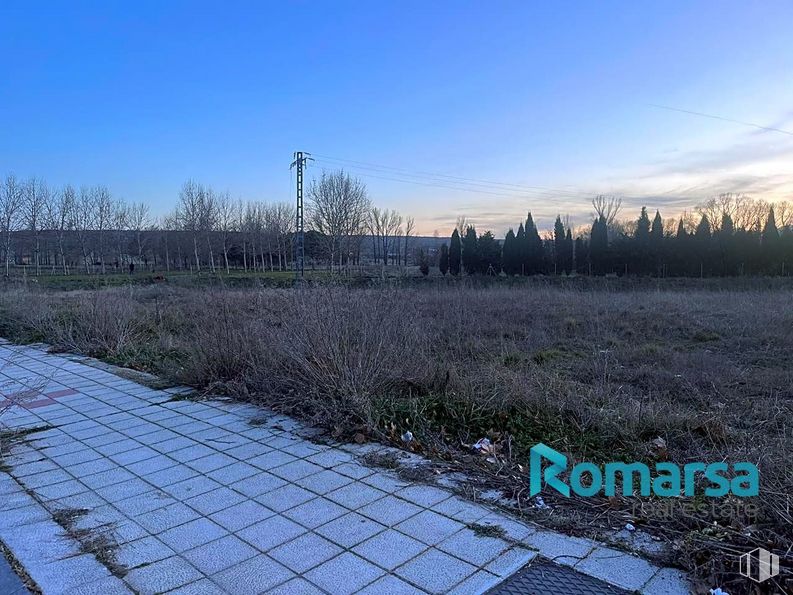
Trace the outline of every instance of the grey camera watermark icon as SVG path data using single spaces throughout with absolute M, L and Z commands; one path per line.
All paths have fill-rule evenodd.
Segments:
M 763 582 L 778 575 L 780 571 L 779 568 L 779 556 L 776 555 L 762 548 L 757 548 L 749 552 L 740 556 L 740 574 L 758 583 Z

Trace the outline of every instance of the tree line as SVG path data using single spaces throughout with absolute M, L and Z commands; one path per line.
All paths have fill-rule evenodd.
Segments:
M 228 194 L 190 180 L 181 187 L 175 209 L 156 219 L 144 202 L 128 203 L 112 195 L 107 186 L 64 186 L 55 190 L 36 177 L 21 181 L 9 174 L 0 183 L 0 253 L 6 277 L 13 267 L 22 267 L 31 274 L 100 274 L 133 270 L 135 266 L 151 270 L 207 270 L 286 271 L 292 266 L 296 211 L 293 203 L 234 200 Z M 342 171 L 324 172 L 307 187 L 305 252 L 308 262 L 340 271 L 360 263 L 364 238 L 371 238 L 373 261 L 385 265 L 407 265 L 412 259 L 411 242 L 415 221 L 392 210 L 382 210 L 373 206 L 364 183 Z
M 788 202 L 768 203 L 738 194 L 722 194 L 697 207 L 696 216 L 687 213 L 677 219 L 665 221 L 657 209 L 652 219 L 644 206 L 636 220 L 622 221 L 618 219 L 622 201 L 614 197 L 597 196 L 593 201 L 594 214 L 591 226 L 575 231 L 558 215 L 553 230 L 541 236 L 530 212 L 525 221 L 520 223 L 516 232 L 511 227 L 500 244 L 489 231 L 478 235 L 474 226 L 458 222 L 447 245 L 441 246 L 438 263 L 442 275 L 479 274 L 533 275 L 540 274 L 561 274 L 667 276 L 790 275 L 793 269 L 793 208 Z

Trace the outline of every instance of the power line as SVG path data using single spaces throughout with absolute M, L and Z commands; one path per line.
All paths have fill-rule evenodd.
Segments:
M 486 189 L 449 184 L 430 180 L 414 180 L 380 175 L 366 171 L 359 171 L 357 166 L 352 166 L 348 168 L 359 176 L 422 186 L 448 189 L 465 192 L 469 192 L 511 198 L 541 199 L 551 202 L 564 202 L 550 196 L 512 193 L 499 191 L 499 189 Z M 328 162 L 318 159 L 316 162 L 320 164 L 337 165 L 333 163 Z M 567 198 L 579 199 L 583 196 L 591 197 L 591 195 L 568 196 Z
M 345 160 L 341 165 L 363 176 L 393 181 L 471 192 L 476 192 L 498 196 L 513 197 L 521 196 L 526 198 L 539 197 L 550 199 L 568 198 L 577 199 L 593 195 L 587 192 L 582 192 L 539 190 L 533 190 L 528 187 L 515 186 L 520 193 L 510 189 L 491 185 L 481 182 L 459 182 L 452 179 L 445 179 L 441 177 L 433 177 L 429 174 L 400 173 L 403 169 L 380 166 L 355 165 L 353 160 Z M 327 160 L 329 158 L 319 158 L 316 163 L 324 163 L 330 166 L 340 166 L 339 162 Z M 500 184 L 507 187 L 509 184 Z
M 768 127 L 749 122 L 711 114 L 657 104 L 650 103 L 649 106 L 661 109 L 683 113 L 727 122 L 755 128 L 761 130 L 781 133 L 786 135 L 793 136 L 793 132 L 773 127 Z
M 394 172 L 401 172 L 405 175 L 412 177 L 439 178 L 451 182 L 457 181 L 473 185 L 489 187 L 499 186 L 511 189 L 515 189 L 532 192 L 537 191 L 556 193 L 575 194 L 568 190 L 545 186 L 537 186 L 517 184 L 497 181 L 457 176 L 439 173 L 408 169 L 372 163 L 317 154 L 315 153 L 316 156 L 325 160 L 351 164 L 368 169 L 381 170 L 386 170 Z

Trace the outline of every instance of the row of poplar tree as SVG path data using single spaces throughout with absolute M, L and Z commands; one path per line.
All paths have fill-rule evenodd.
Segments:
M 603 215 L 596 218 L 587 234 L 579 234 L 574 240 L 570 226 L 566 227 L 560 216 L 556 218 L 552 237 L 542 238 L 530 212 L 525 222 L 520 224 L 516 233 L 510 228 L 503 241 L 497 240 L 490 231 L 478 235 L 474 226 L 468 226 L 462 236 L 458 229 L 454 229 L 449 243 L 441 246 L 438 264 L 441 274 L 498 274 L 515 275 L 564 274 L 674 276 L 790 275 L 793 270 L 793 230 L 790 226 L 778 227 L 772 206 L 763 225 L 755 229 L 737 228 L 729 214 L 724 214 L 715 227 L 704 213 L 695 228 L 689 231 L 681 218 L 675 230 L 665 230 L 663 220 L 657 210 L 652 221 L 644 207 L 630 234 L 620 230 L 625 226 L 611 226 Z

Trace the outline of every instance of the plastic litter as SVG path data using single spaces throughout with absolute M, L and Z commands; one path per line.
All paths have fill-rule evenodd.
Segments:
M 491 441 L 486 437 L 480 439 L 474 444 L 472 448 L 481 452 L 485 452 L 489 453 L 493 451 L 493 447 Z
M 538 497 L 535 497 L 534 507 L 538 509 L 550 509 L 550 505 L 549 507 L 544 501 L 544 499 L 540 496 L 536 496 Z
M 730 594 L 726 591 L 725 591 L 720 588 L 710 589 L 710 595 L 728 595 Z
M 628 523 L 625 525 L 625 529 L 630 532 L 632 532 L 636 531 L 636 527 L 632 524 L 630 523 Z
M 412 441 L 414 437 L 411 431 L 407 430 L 409 431 L 404 432 L 401 437 L 403 441 L 404 442 L 408 443 Z

